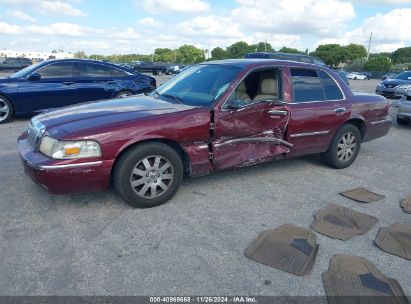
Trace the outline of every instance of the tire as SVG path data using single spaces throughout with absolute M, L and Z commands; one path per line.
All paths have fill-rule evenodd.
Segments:
M 167 145 L 157 142 L 137 145 L 127 151 L 118 159 L 113 172 L 113 184 L 116 191 L 126 202 L 135 207 L 142 208 L 151 208 L 165 203 L 174 196 L 181 184 L 183 176 L 183 168 L 182 159 L 176 151 Z M 155 190 L 155 197 L 153 194 Z
M 120 92 L 116 94 L 115 98 L 124 98 L 129 96 L 134 95 L 133 92 L 129 91 L 120 91 Z
M 360 149 L 361 143 L 361 136 L 360 132 L 356 126 L 349 124 L 344 124 L 338 131 L 331 143 L 327 151 L 322 154 L 322 159 L 325 164 L 333 168 L 337 169 L 341 169 L 345 168 L 349 166 L 353 163 L 357 156 Z M 344 160 L 344 156 L 346 157 Z
M 397 116 L 397 124 L 400 125 L 407 125 L 409 124 L 409 120 L 404 119 Z
M 14 110 L 13 106 L 10 101 L 6 98 L 0 95 L 0 124 L 2 124 L 6 123 L 10 121 L 14 114 Z
M 355 80 L 357 80 L 357 77 L 352 78 Z
M 163 73 L 160 69 L 157 73 L 158 76 L 162 76 L 163 74 Z

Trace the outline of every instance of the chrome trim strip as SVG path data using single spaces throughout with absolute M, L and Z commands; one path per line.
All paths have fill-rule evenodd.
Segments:
M 328 134 L 332 132 L 329 129 L 328 131 L 324 131 L 312 132 L 304 133 L 292 134 L 291 133 L 290 138 L 296 138 L 309 136 L 322 135 Z
M 293 144 L 290 143 L 281 139 L 272 137 L 243 137 L 245 138 L 240 138 L 228 140 L 224 142 L 218 143 L 215 144 L 215 147 L 219 147 L 231 144 L 246 142 L 265 142 L 277 144 L 285 146 L 289 148 L 293 148 Z
M 35 169 L 40 170 L 53 170 L 57 169 L 74 168 L 88 166 L 96 166 L 102 164 L 102 161 L 98 161 L 81 163 L 72 164 L 58 165 L 40 165 L 34 164 L 28 161 L 26 161 L 29 166 Z
M 385 123 L 392 123 L 392 119 L 389 117 L 386 118 L 382 120 L 376 121 L 371 122 L 371 125 L 375 125 Z

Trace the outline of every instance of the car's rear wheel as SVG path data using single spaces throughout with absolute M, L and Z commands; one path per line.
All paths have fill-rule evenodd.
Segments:
M 127 202 L 135 207 L 144 208 L 148 208 L 160 205 L 166 202 L 176 193 L 180 186 L 183 178 L 183 167 L 181 158 L 175 150 L 168 146 L 162 143 L 153 142 L 150 143 L 138 145 L 125 152 L 120 158 L 116 164 L 113 175 L 113 181 L 114 187 L 118 194 Z
M 163 73 L 160 69 L 157 73 L 158 76 L 162 76 L 163 74 Z
M 12 118 L 14 111 L 13 107 L 9 100 L 8 100 L 4 97 L 0 95 L 0 124 L 2 124 L 7 122 Z
M 338 131 L 331 143 L 327 151 L 323 153 L 322 158 L 325 164 L 333 168 L 340 169 L 345 168 L 349 166 L 353 163 L 357 156 L 360 149 L 361 143 L 361 136 L 360 132 L 357 127 L 351 124 L 344 124 Z
M 397 116 L 397 121 L 398 125 L 407 125 L 411 122 L 409 120 L 405 119 L 402 118 Z

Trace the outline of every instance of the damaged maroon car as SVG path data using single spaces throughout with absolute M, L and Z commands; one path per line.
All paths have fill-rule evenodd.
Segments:
M 321 153 L 324 163 L 336 169 L 348 167 L 356 159 L 361 143 L 386 135 L 392 122 L 388 114 L 388 102 L 382 96 L 353 93 L 340 77 L 328 68 L 315 65 L 279 60 L 241 59 L 211 62 L 193 66 L 170 80 L 149 95 L 141 95 L 69 107 L 39 115 L 31 120 L 28 131 L 21 135 L 18 141 L 18 148 L 27 174 L 36 182 L 52 193 L 58 194 L 107 189 L 112 186 L 123 199 L 136 207 L 152 207 L 166 202 L 178 191 L 184 175 L 197 176 L 224 169 L 249 165 L 306 154 Z

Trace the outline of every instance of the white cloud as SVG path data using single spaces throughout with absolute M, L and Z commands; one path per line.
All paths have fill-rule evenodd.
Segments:
M 0 33 L 7 34 L 11 34 L 9 35 L 15 34 L 19 34 L 21 31 L 21 27 L 16 25 L 12 25 L 4 22 L 0 22 Z
M 206 2 L 201 0 L 144 0 L 140 1 L 137 1 L 137 5 L 141 5 L 145 10 L 151 13 L 168 12 L 198 12 L 207 11 L 210 5 Z
M 138 24 L 143 26 L 153 28 L 157 28 L 161 26 L 162 26 L 162 22 L 158 21 L 155 20 L 155 19 L 148 17 L 147 18 L 143 18 L 138 20 Z
M 411 42 L 411 23 L 409 20 L 409 16 L 411 16 L 411 8 L 401 8 L 399 9 L 395 9 L 385 14 L 378 14 L 365 20 L 359 27 L 351 31 L 345 33 L 339 37 L 332 39 L 325 39 L 319 41 L 320 44 L 325 43 L 338 43 L 342 44 L 355 43 L 367 45 L 371 33 L 373 34 L 371 52 L 389 51 L 393 51 L 399 47 L 403 47 Z
M 66 1 L 54 0 L 0 0 L 0 3 L 5 3 L 11 5 L 15 5 L 24 6 L 25 8 L 29 7 L 41 13 L 64 15 L 80 17 L 86 16 L 86 14 Z
M 234 22 L 239 23 L 245 28 L 262 32 L 300 35 L 304 34 L 317 35 L 323 37 L 332 36 L 344 29 L 346 23 L 355 17 L 354 6 L 349 2 L 334 0 L 308 0 L 304 1 L 298 0 L 279 0 L 274 5 L 272 0 L 256 0 L 252 1 L 246 0 L 236 0 L 240 6 L 232 11 L 232 17 Z
M 411 5 L 411 0 L 356 0 L 355 3 L 369 4 L 376 5 Z
M 85 35 L 87 30 L 86 28 L 76 24 L 59 22 L 60 23 L 54 23 L 48 26 L 32 25 L 29 26 L 25 28 L 27 31 L 39 34 L 50 35 L 73 36 L 83 36 Z
M 222 17 L 213 15 L 208 15 L 210 16 L 204 17 L 200 16 L 188 21 L 183 22 L 177 25 L 177 27 L 181 32 L 181 34 L 189 36 L 212 37 L 217 37 L 224 38 L 222 37 L 233 38 L 237 37 L 239 38 L 245 36 L 240 31 L 236 23 L 232 22 L 231 18 Z
M 35 18 L 34 18 L 28 14 L 25 13 L 17 10 L 8 10 L 7 13 L 10 16 L 14 18 L 15 18 L 31 22 L 36 22 Z

